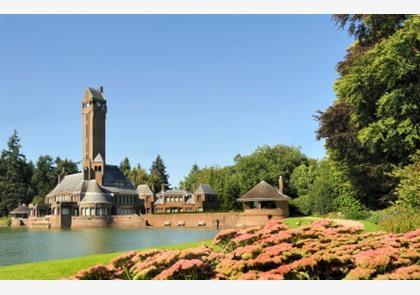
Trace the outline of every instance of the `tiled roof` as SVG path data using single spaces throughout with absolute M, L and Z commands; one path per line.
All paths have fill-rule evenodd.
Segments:
M 110 193 L 115 193 L 131 195 L 137 195 L 137 192 L 135 188 L 122 172 L 118 166 L 112 165 L 105 165 L 105 175 L 102 187 L 103 191 Z M 83 193 L 88 191 L 90 182 L 83 179 L 83 173 L 78 173 L 65 176 L 61 182 L 57 184 L 55 188 L 47 196 L 58 194 L 69 193 Z
M 248 192 L 238 199 L 238 201 L 247 201 L 260 200 L 265 201 L 263 200 L 270 201 L 287 201 L 291 199 L 291 198 L 281 193 L 272 186 L 266 182 L 262 181 L 259 183 L 250 190 Z
M 23 205 L 19 205 L 17 208 L 10 212 L 10 214 L 29 214 L 29 209 L 27 205 L 25 204 L 21 204 Z
M 149 194 L 147 195 L 153 194 L 153 193 L 150 188 L 147 184 L 140 184 L 142 185 L 138 185 L 137 190 L 138 193 L 141 194 Z
M 212 188 L 209 184 L 200 184 L 195 191 L 194 194 L 201 194 L 214 195 L 215 193 Z

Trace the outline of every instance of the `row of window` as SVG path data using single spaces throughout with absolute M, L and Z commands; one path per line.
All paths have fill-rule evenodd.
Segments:
M 202 212 L 203 210 L 203 208 L 195 208 L 191 207 L 183 208 L 161 208 L 157 207 L 159 208 L 154 208 L 154 212 L 157 213 L 171 213 L 188 212 Z
M 81 208 L 81 216 L 106 216 L 110 214 L 110 210 L 107 208 Z
M 66 195 L 61 195 L 63 196 L 59 196 L 51 197 L 47 199 L 47 203 L 52 204 L 54 202 L 76 202 L 77 197 L 76 196 Z
M 136 196 L 114 196 L 113 199 L 114 202 L 121 204 L 135 204 L 138 197 Z

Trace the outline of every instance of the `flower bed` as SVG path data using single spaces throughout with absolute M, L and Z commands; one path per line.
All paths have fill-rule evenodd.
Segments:
M 265 227 L 240 230 L 222 230 L 213 240 L 214 247 L 205 246 L 184 250 L 162 250 L 132 251 L 114 259 L 107 265 L 98 265 L 79 272 L 74 278 L 79 279 L 261 279 L 265 280 L 270 279 L 420 279 L 420 230 L 402 234 L 393 234 L 384 232 L 366 233 L 362 234 L 361 229 L 342 226 L 328 221 L 317 221 L 311 224 L 292 229 L 278 221 L 270 221 Z M 216 252 L 215 248 L 224 249 Z

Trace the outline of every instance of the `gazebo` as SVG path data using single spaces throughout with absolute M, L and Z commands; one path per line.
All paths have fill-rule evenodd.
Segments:
M 29 209 L 27 205 L 25 204 L 20 205 L 19 203 L 19 206 L 15 209 L 9 213 L 13 218 L 28 218 L 29 214 Z
M 271 185 L 264 181 L 262 181 L 255 186 L 244 195 L 237 200 L 243 203 L 244 209 L 245 211 L 252 210 L 275 209 L 281 209 L 284 213 L 288 215 L 288 201 L 292 199 L 283 193 L 282 189 L 283 185 L 282 179 L 280 176 L 279 187 L 279 191 Z

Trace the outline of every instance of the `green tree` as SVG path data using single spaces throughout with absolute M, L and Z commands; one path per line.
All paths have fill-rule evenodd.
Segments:
M 302 164 L 295 168 L 290 178 L 290 186 L 296 193 L 299 196 L 307 195 L 313 184 L 317 175 L 318 169 L 316 161 L 312 161 L 309 165 Z
M 38 204 L 41 198 L 44 198 L 54 187 L 57 182 L 56 173 L 56 169 L 55 169 L 53 160 L 50 156 L 46 155 L 44 156 L 40 156 L 37 161 L 35 169 L 31 179 L 32 187 L 36 194 L 36 200 Z
M 149 181 L 149 176 L 146 170 L 142 168 L 140 164 L 138 164 L 137 167 L 133 167 L 130 173 L 130 181 L 137 186 L 141 184 L 147 184 Z
M 285 193 L 293 197 L 296 195 L 288 184 L 291 175 L 294 169 L 302 163 L 306 164 L 308 163 L 308 159 L 298 148 L 284 145 L 277 145 L 272 147 L 266 146 L 258 147 L 252 154 L 238 158 L 235 167 L 235 173 L 237 176 L 242 195 L 262 180 L 266 181 L 272 185 L 278 188 L 279 175 L 283 176 L 285 191 Z
M 408 164 L 403 168 L 397 169 L 393 174 L 394 176 L 399 178 L 400 180 L 395 192 L 396 192 L 397 198 L 396 205 L 407 209 L 416 210 L 420 210 L 420 150 L 418 150 L 416 154 L 411 157 L 412 163 Z
M 120 169 L 126 177 L 130 178 L 131 168 L 130 162 L 128 158 L 129 157 L 125 157 L 120 163 L 119 167 Z
M 353 54 L 347 57 L 338 68 L 340 75 L 334 86 L 337 97 L 336 102 L 324 112 L 321 112 L 317 118 L 320 122 L 318 133 L 318 139 L 324 138 L 331 159 L 339 163 L 354 187 L 357 197 L 367 206 L 374 209 L 386 206 L 393 197 L 392 192 L 397 184 L 396 178 L 389 176 L 394 167 L 402 167 L 408 163 L 411 155 L 419 148 L 420 138 L 419 126 L 420 122 L 419 111 L 420 86 L 418 82 L 419 64 L 419 42 L 420 16 L 397 16 L 390 15 L 386 16 L 345 16 L 340 23 L 343 27 L 350 19 L 350 33 L 357 38 L 352 50 Z
M 75 174 L 73 173 L 78 173 L 79 171 L 76 163 L 68 159 L 62 159 L 59 157 L 58 156 L 55 160 L 55 169 L 54 176 L 57 181 L 59 175 L 61 174 L 66 175 Z
M 165 189 L 169 189 L 170 188 L 169 183 L 169 176 L 166 171 L 166 167 L 160 155 L 158 155 L 152 165 L 150 169 L 150 173 L 149 184 L 155 193 L 156 192 L 160 191 L 162 185 L 164 185 Z
M 32 199 L 34 193 L 30 186 L 30 182 L 33 172 L 33 165 L 31 162 L 27 163 L 25 156 L 20 151 L 21 147 L 20 143 L 20 139 L 15 129 L 13 135 L 8 139 L 7 148 L 3 150 L 1 154 L 0 167 L 0 215 L 5 215 L 16 207 L 17 207 L 18 203 L 29 203 Z

